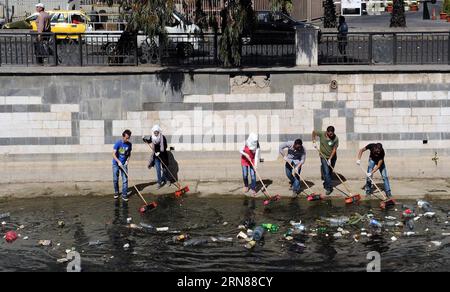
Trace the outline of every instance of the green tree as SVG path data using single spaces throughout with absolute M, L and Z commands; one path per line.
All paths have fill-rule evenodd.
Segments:
M 404 0 L 394 0 L 393 7 L 392 15 L 391 16 L 390 27 L 406 27 L 405 7 Z
M 324 25 L 325 28 L 334 28 L 337 26 L 336 7 L 334 3 L 334 0 L 326 0 L 325 6 Z
M 450 0 L 445 0 L 443 6 L 443 12 L 448 13 L 446 14 L 450 14 Z
M 121 6 L 126 13 L 124 14 L 127 22 L 127 32 L 134 33 L 141 31 L 149 37 L 149 39 L 153 39 L 158 36 L 163 36 L 163 40 L 167 35 L 165 28 L 170 22 L 174 8 L 174 0 L 122 0 Z
M 271 2 L 272 10 L 276 11 L 280 11 L 288 15 L 292 12 L 293 8 L 293 4 L 292 0 L 271 0 Z

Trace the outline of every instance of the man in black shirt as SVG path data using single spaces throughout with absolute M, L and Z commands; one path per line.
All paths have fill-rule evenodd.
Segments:
M 367 176 L 366 187 L 365 186 L 366 195 L 372 195 L 372 181 L 371 179 L 375 173 L 379 170 L 383 179 L 384 183 L 384 189 L 388 198 L 392 197 L 387 171 L 385 163 L 385 152 L 381 143 L 372 143 L 363 148 L 359 151 L 357 163 L 359 165 L 361 165 L 361 158 L 363 153 L 368 150 L 370 151 L 368 170 Z

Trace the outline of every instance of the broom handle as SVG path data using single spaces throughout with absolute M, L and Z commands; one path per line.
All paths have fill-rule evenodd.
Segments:
M 340 176 L 334 169 L 330 163 L 328 163 L 328 161 L 320 150 L 321 149 L 316 148 L 316 149 L 319 153 L 320 156 L 327 161 L 327 165 L 331 168 L 338 178 L 339 180 L 344 186 L 351 196 L 353 196 L 353 194 L 346 183 L 344 182 Z
M 175 185 L 179 188 L 177 189 L 181 189 L 181 185 L 176 179 L 174 175 L 173 175 L 169 169 L 162 160 L 159 156 L 156 156 L 163 165 L 170 175 L 171 175 L 175 182 Z M 153 152 L 153 149 L 149 143 L 145 143 L 150 147 L 150 148 Z
M 261 177 L 257 171 L 252 161 L 246 157 L 247 159 L 250 163 L 254 171 L 261 183 L 264 189 L 267 193 L 270 199 L 271 196 L 272 197 L 266 187 Z M 263 193 L 265 194 L 264 191 Z M 267 198 L 267 195 L 266 196 Z
M 140 197 L 146 205 L 148 205 L 147 201 L 144 198 L 140 192 L 137 188 L 136 185 L 133 185 L 133 186 L 137 192 Z M 129 181 L 130 179 L 128 174 L 123 167 L 119 165 L 119 166 L 123 172 L 124 172 L 128 179 Z
M 373 185 L 375 185 L 376 188 L 380 194 L 383 194 L 381 195 L 385 198 L 382 200 L 386 201 L 387 199 L 387 197 L 385 195 L 377 185 L 374 181 L 372 177 L 371 176 L 369 177 L 366 175 L 370 180 L 371 181 Z M 362 166 L 360 165 L 359 166 L 360 168 L 365 174 L 366 172 Z
M 304 180 L 299 171 L 296 171 L 296 174 L 300 177 L 301 181 L 305 184 L 308 190 L 312 191 L 311 188 L 305 180 Z M 288 164 L 295 170 L 295 168 L 293 164 L 291 163 Z

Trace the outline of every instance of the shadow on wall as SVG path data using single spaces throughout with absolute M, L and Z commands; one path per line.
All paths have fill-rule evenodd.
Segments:
M 176 181 L 178 181 L 179 165 L 171 151 L 168 151 L 168 162 L 169 160 L 168 170 L 170 171 L 169 175 L 169 180 L 173 183 Z M 171 172 L 172 175 L 170 175 Z M 173 178 L 172 176 L 173 174 Z
M 185 80 L 185 72 L 182 71 L 178 69 L 174 69 L 168 68 L 169 69 L 160 70 L 156 76 L 157 80 L 163 83 L 165 87 L 169 87 L 172 91 L 173 93 L 178 92 L 180 92 L 183 87 Z M 192 73 L 189 73 L 191 83 L 192 82 L 194 81 Z

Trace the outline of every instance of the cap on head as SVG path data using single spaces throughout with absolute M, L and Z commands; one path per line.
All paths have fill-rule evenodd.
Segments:
M 38 4 L 37 3 L 35 7 L 37 8 L 40 8 L 45 9 L 45 5 L 43 3 L 39 3 Z

